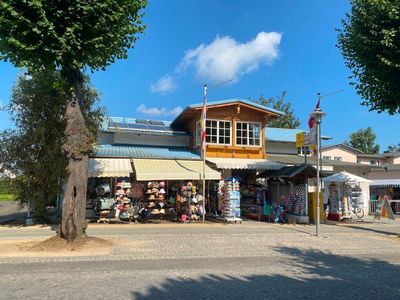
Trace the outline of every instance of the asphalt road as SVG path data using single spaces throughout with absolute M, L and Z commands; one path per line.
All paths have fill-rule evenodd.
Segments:
M 0 299 L 198 299 L 400 299 L 400 251 L 399 225 L 379 224 L 362 224 L 342 226 L 322 225 L 323 238 L 315 238 L 313 226 L 269 225 L 252 222 L 239 225 L 161 225 L 93 226 L 89 227 L 89 235 L 118 238 L 121 242 L 109 256 L 14 258 L 0 259 Z M 55 233 L 49 228 L 0 228 L 0 240 L 46 237 Z

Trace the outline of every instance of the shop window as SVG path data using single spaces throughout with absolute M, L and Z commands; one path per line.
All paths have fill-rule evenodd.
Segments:
M 326 160 L 331 160 L 331 156 L 323 156 L 323 159 Z
M 306 154 L 307 156 L 311 156 L 311 150 L 307 145 L 306 147 L 302 147 L 298 148 L 298 155 L 304 156 Z
M 211 120 L 206 120 L 206 143 L 209 144 L 215 144 L 230 145 L 231 143 L 231 122 L 229 121 Z M 201 129 L 200 127 L 199 136 L 199 144 L 197 145 L 200 145 L 201 141 Z M 198 121 L 199 125 L 200 126 L 200 121 L 199 123 Z
M 337 161 L 342 161 L 342 157 L 334 157 L 334 160 Z
M 261 127 L 259 123 L 237 122 L 236 123 L 236 143 L 237 145 L 246 146 L 260 146 L 261 144 Z

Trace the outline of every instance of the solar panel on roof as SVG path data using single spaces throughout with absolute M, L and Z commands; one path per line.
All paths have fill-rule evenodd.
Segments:
M 143 119 L 136 119 L 136 123 L 139 124 L 149 124 L 151 123 L 147 120 Z
M 129 124 L 129 128 L 134 129 L 142 129 L 146 130 L 147 128 L 148 127 L 144 124 Z
M 147 128 L 151 130 L 155 130 L 164 131 L 170 130 L 168 128 L 164 126 L 152 125 L 148 125 Z
M 150 120 L 150 124 L 153 125 L 165 126 L 164 122 L 155 120 Z
M 122 129 L 125 128 L 129 128 L 129 125 L 127 123 L 121 122 L 116 122 L 115 125 L 115 127 L 118 127 Z

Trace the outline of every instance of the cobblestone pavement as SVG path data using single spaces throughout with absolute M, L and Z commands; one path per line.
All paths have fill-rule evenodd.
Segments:
M 332 224 L 321 225 L 322 238 L 315 238 L 315 226 L 266 224 L 254 222 L 245 222 L 240 225 L 207 224 L 113 225 L 92 224 L 88 229 L 89 235 L 110 238 L 117 242 L 113 254 L 102 256 L 0 258 L 0 299 L 104 299 L 108 298 L 129 299 L 319 299 L 400 299 L 400 287 L 397 276 L 400 272 L 400 225 L 381 223 Z M 44 238 L 55 234 L 50 227 L 0 227 L 0 240 Z

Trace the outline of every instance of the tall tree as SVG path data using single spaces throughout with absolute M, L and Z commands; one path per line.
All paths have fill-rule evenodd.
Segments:
M 0 59 L 10 62 L 18 67 L 24 67 L 31 71 L 37 71 L 45 69 L 60 69 L 66 99 L 66 108 L 65 117 L 66 121 L 65 140 L 63 147 L 68 159 L 68 176 L 66 188 L 64 195 L 62 219 L 60 226 L 60 236 L 69 242 L 86 237 L 85 203 L 87 184 L 88 153 L 90 153 L 92 137 L 86 125 L 82 111 L 83 97 L 82 93 L 83 71 L 87 68 L 94 70 L 104 69 L 117 59 L 126 58 L 128 49 L 132 47 L 137 40 L 139 33 L 143 32 L 145 27 L 142 23 L 143 10 L 147 3 L 147 0 L 85 0 L 63 1 L 29 0 L 22 1 L 4 0 L 0 2 Z
M 387 150 L 383 152 L 386 153 L 400 152 L 400 143 L 399 143 L 396 145 L 397 144 L 389 145 Z
M 338 46 L 344 57 L 346 65 L 352 72 L 352 84 L 355 85 L 357 92 L 364 100 L 362 104 L 370 107 L 370 110 L 375 110 L 379 112 L 387 111 L 390 114 L 396 114 L 400 112 L 400 0 L 351 0 L 351 11 L 342 22 L 343 28 L 339 30 L 338 41 Z
M 285 102 L 286 94 L 287 96 L 287 91 L 283 91 L 279 96 L 274 97 L 265 98 L 261 95 L 258 99 L 250 99 L 250 100 L 259 104 L 279 110 L 285 113 L 285 115 L 275 119 L 269 121 L 267 127 L 283 128 L 296 129 L 300 124 L 300 120 L 296 117 L 290 102 Z
M 66 107 L 65 94 L 60 83 L 60 74 L 56 72 L 42 72 L 20 77 L 13 89 L 10 103 L 6 108 L 10 114 L 15 124 L 15 129 L 3 131 L 0 135 L 0 165 L 17 176 L 11 180 L 12 191 L 18 201 L 25 203 L 29 200 L 35 208 L 35 219 L 39 222 L 45 221 L 46 206 L 54 204 L 57 194 L 60 190 L 60 179 L 65 179 L 66 175 L 67 158 L 62 149 L 62 145 L 65 138 L 64 133 L 66 127 L 65 112 Z M 104 110 L 96 105 L 99 99 L 98 93 L 91 85 L 86 75 L 82 86 L 83 102 L 83 113 L 91 136 L 95 137 L 98 129 L 103 119 Z
M 376 136 L 371 127 L 366 128 L 365 130 L 361 129 L 353 133 L 350 136 L 350 140 L 345 143 L 349 145 L 352 147 L 361 151 L 365 154 L 378 154 L 379 152 L 380 146 L 376 144 L 375 145 Z

